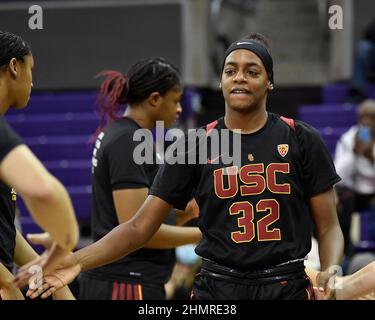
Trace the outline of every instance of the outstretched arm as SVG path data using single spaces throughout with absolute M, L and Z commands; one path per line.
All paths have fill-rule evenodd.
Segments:
M 33 290 L 29 290 L 27 294 L 33 299 L 41 294 L 41 298 L 45 298 L 69 283 L 83 270 L 91 269 L 117 260 L 133 251 L 137 250 L 145 245 L 157 231 L 171 208 L 171 205 L 159 198 L 154 196 L 148 196 L 148 197 L 135 216 L 126 222 L 119 225 L 99 240 L 90 245 L 79 250 L 66 257 L 63 263 L 60 267 L 49 270 L 48 260 L 44 265 L 45 274 L 44 279 L 43 291 Z M 25 270 L 21 270 L 20 274 L 16 278 L 17 283 L 22 285 L 25 278 Z
M 135 216 L 126 222 L 122 223 L 113 229 L 101 239 L 88 246 L 68 255 L 60 265 L 56 266 L 54 258 L 50 256 L 46 259 L 37 263 L 43 267 L 44 275 L 44 280 L 43 291 L 33 290 L 29 290 L 28 296 L 34 298 L 42 294 L 41 298 L 46 298 L 57 290 L 68 284 L 83 270 L 90 269 L 113 262 L 142 247 L 149 241 L 159 228 L 168 213 L 171 209 L 171 205 L 158 197 L 152 196 L 148 196 L 146 200 Z M 29 277 L 26 268 L 22 268 L 16 278 L 16 282 L 18 286 L 23 286 Z M 185 236 L 181 236 L 185 239 L 186 240 Z
M 66 190 L 60 182 L 50 174 L 30 150 L 26 145 L 19 145 L 10 151 L 0 163 L 0 176 L 2 181 L 16 189 L 23 198 L 31 214 L 40 227 L 49 232 L 51 236 L 63 250 L 68 251 L 73 250 L 77 243 L 79 237 L 78 226 L 70 198 Z
M 367 295 L 375 292 L 375 262 L 373 262 L 351 275 L 344 277 L 343 285 L 341 290 L 337 290 L 337 299 L 340 300 L 358 299 Z
M 160 198 L 153 196 L 149 196 L 145 202 L 134 217 L 126 222 L 119 225 L 98 241 L 71 254 L 66 257 L 61 265 L 56 268 L 53 262 L 53 258 L 42 263 L 44 272 L 44 281 L 43 290 L 29 290 L 27 295 L 34 298 L 42 294 L 41 297 L 45 298 L 69 283 L 83 270 L 91 269 L 115 261 L 128 254 L 144 246 L 156 232 L 165 218 L 172 206 Z M 24 284 L 28 277 L 25 269 L 21 269 L 16 278 L 16 282 L 19 286 Z
M 197 227 L 185 227 L 169 225 L 163 223 L 157 231 L 152 237 L 144 246 L 145 248 L 158 249 L 168 249 L 183 245 L 200 241 L 201 233 Z M 120 224 L 129 221 L 135 215 L 147 198 L 148 190 L 147 188 L 143 188 L 139 189 L 124 189 L 113 191 L 113 195 L 117 216 Z M 188 210 L 192 210 L 188 205 Z M 149 214 L 153 214 L 151 211 Z
M 171 209 L 171 205 L 159 198 L 154 196 L 148 196 L 146 200 L 140 208 L 135 216 L 126 222 L 119 225 L 98 241 L 74 253 L 74 257 L 82 270 L 86 270 L 113 262 L 142 247 L 151 239 L 157 231 L 168 213 Z

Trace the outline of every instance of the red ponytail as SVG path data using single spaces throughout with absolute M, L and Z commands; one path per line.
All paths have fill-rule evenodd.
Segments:
M 119 118 L 120 118 L 119 113 L 121 109 L 122 105 L 126 103 L 126 100 L 129 89 L 129 79 L 121 73 L 117 71 L 110 70 L 106 70 L 97 74 L 95 78 L 104 76 L 105 78 L 100 87 L 99 94 L 97 99 L 97 103 L 99 111 L 100 122 L 95 135 L 99 134 L 101 130 L 105 127 L 107 123 Z

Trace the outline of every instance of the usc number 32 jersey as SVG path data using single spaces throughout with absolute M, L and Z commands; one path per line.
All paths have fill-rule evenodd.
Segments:
M 204 236 L 196 249 L 198 255 L 229 267 L 242 270 L 250 270 L 263 269 L 292 260 L 305 258 L 311 247 L 311 220 L 308 204 L 311 197 L 325 191 L 340 180 L 326 147 L 315 129 L 303 122 L 288 119 L 269 113 L 266 125 L 257 132 L 249 134 L 241 134 L 241 166 L 225 165 L 219 162 L 202 164 L 164 164 L 158 172 L 150 193 L 164 200 L 177 208 L 183 209 L 193 194 L 200 208 L 199 226 Z M 209 126 L 220 131 L 226 128 L 223 117 Z M 238 134 L 231 131 L 230 134 Z

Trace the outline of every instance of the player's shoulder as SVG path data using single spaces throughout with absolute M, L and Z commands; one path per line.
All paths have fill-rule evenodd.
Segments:
M 223 126 L 222 121 L 223 123 L 223 118 L 219 118 L 221 119 L 217 119 L 207 124 L 203 127 L 201 128 L 205 130 L 207 135 L 211 135 L 210 134 L 213 130 L 222 128 Z
M 300 143 L 317 141 L 321 140 L 321 136 L 318 130 L 306 122 L 296 119 L 286 117 L 274 114 L 273 115 L 275 120 L 279 126 L 286 128 L 295 136 Z
M 13 130 L 6 120 L 3 115 L 0 115 L 0 130 L 3 131 L 13 131 Z
M 122 142 L 121 143 L 131 144 L 135 141 L 141 141 L 142 138 L 145 137 L 152 139 L 152 133 L 150 130 L 142 128 L 130 121 L 126 119 L 119 119 L 112 122 L 104 131 L 104 141 L 106 141 L 110 144 Z
M 274 120 L 276 122 L 280 125 L 286 127 L 294 131 L 298 134 L 301 133 L 314 134 L 318 133 L 317 129 L 312 126 L 306 122 L 296 119 L 288 117 L 281 115 L 270 113 Z
M 282 130 L 282 132 L 286 132 L 289 134 L 294 135 L 296 134 L 297 126 L 297 121 L 293 118 L 288 117 L 281 115 L 269 112 L 268 115 L 269 119 L 269 123 L 271 123 L 271 127 L 274 128 L 273 131 L 276 129 L 275 133 L 280 134 Z
M 2 146 L 5 145 L 11 145 L 9 144 L 16 145 L 22 143 L 23 143 L 22 140 L 15 130 L 8 123 L 4 117 L 5 116 L 0 115 L 0 143 Z
M 214 131 L 217 130 L 219 131 L 226 128 L 224 122 L 224 118 L 220 118 L 205 124 L 195 129 L 191 129 L 187 130 L 184 134 L 185 141 L 195 140 L 197 144 L 200 140 L 204 140 L 213 134 Z
M 194 130 L 201 132 L 205 132 L 205 135 L 209 136 L 211 132 L 212 133 L 213 130 L 217 130 L 225 128 L 224 121 L 224 117 L 217 119 L 203 125 Z

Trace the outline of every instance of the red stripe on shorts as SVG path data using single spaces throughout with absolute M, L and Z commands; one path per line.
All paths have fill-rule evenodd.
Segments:
M 113 284 L 112 296 L 112 300 L 118 300 L 118 284 L 119 283 L 115 282 Z

